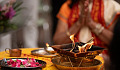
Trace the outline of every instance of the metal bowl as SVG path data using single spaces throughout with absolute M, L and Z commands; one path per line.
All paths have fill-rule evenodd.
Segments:
M 63 61 L 65 60 L 63 58 L 61 62 L 60 63 L 61 58 L 60 57 L 56 57 L 52 59 L 52 63 L 60 70 L 102 70 L 103 63 L 100 61 L 96 59 L 93 59 L 93 62 L 88 62 L 85 58 L 85 61 L 84 59 L 82 63 L 79 67 L 77 66 L 73 67 L 71 66 L 71 62 L 67 61 Z M 72 63 L 75 64 L 80 65 L 77 63 Z
M 41 60 L 35 59 L 36 61 L 37 62 L 43 65 L 39 66 L 40 67 L 23 67 L 25 68 L 17 67 L 11 67 L 6 64 L 4 60 L 0 60 L 0 64 L 1 70 L 42 70 L 42 67 L 43 69 L 46 65 L 46 62 L 45 62 Z M 14 60 L 18 59 L 21 60 L 28 59 L 26 58 L 10 58 L 10 59 Z M 8 59 L 6 59 L 6 61 L 10 60 Z

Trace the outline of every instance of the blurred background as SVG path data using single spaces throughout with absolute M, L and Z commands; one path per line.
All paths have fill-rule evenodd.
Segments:
M 30 1 L 26 0 L 16 0 L 16 2 L 23 2 L 21 6 L 19 7 L 23 7 L 25 8 L 20 11 L 18 16 L 14 17 L 11 21 L 11 22 L 15 22 L 14 23 L 19 25 L 19 28 L 16 30 L 11 32 L 11 31 L 6 33 L 0 34 L 0 49 L 1 47 L 0 51 L 4 51 L 5 48 L 31 48 L 40 47 L 44 47 L 46 43 L 50 43 L 48 44 L 53 45 L 53 43 L 52 38 L 55 32 L 56 27 L 57 23 L 58 18 L 57 20 L 56 15 L 57 14 L 61 6 L 66 0 L 28 0 Z M 0 4 L 4 3 L 2 1 L 4 0 L 1 0 L 1 3 Z

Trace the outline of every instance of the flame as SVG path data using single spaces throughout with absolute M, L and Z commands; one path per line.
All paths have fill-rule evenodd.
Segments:
M 47 48 L 50 46 L 48 45 L 50 44 L 46 43 Z
M 70 38 L 74 44 L 74 41 L 75 43 L 74 39 L 74 34 L 70 36 Z
M 90 43 L 86 43 L 86 44 L 82 46 L 78 46 L 79 52 L 79 53 L 86 52 L 87 52 L 88 49 L 92 49 L 91 48 L 94 42 L 93 41 Z
M 70 38 L 73 43 L 75 48 L 75 46 L 74 35 L 76 34 L 72 34 L 70 37 Z
M 78 46 L 79 52 L 79 53 L 83 52 L 87 52 L 88 49 L 92 49 L 91 48 L 94 42 L 93 41 L 94 38 L 92 37 L 86 44 L 82 46 Z M 73 47 L 70 51 L 71 53 L 75 47 L 75 44 L 74 37 L 75 39 L 74 35 L 76 34 L 72 34 L 70 37 L 71 41 L 72 41 L 74 46 Z
M 70 37 L 70 38 L 73 43 L 73 48 L 69 51 L 72 52 L 75 46 L 74 35 L 73 33 Z
M 89 48 L 87 49 L 91 49 L 91 48 L 94 43 L 93 41 L 90 43 L 88 43 Z
M 79 53 L 83 52 L 82 51 L 82 47 L 80 46 L 78 46 L 79 50 Z

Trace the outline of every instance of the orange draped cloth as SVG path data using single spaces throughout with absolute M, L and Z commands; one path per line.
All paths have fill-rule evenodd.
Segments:
M 92 11 L 91 12 L 91 16 L 94 21 L 100 24 L 105 28 L 108 29 L 114 22 L 118 17 L 119 14 L 120 16 L 120 13 L 117 13 L 115 17 L 111 23 L 111 25 L 110 23 L 107 27 L 104 19 L 104 4 L 103 0 L 94 0 L 93 3 Z M 95 45 L 106 48 L 104 43 L 99 39 L 98 40 L 97 36 L 92 33 L 92 35 L 95 39 L 94 40 L 94 45 Z M 103 53 L 108 53 L 108 51 L 104 51 Z
M 93 0 L 93 5 L 91 13 L 91 16 L 94 21 L 100 24 L 106 28 L 107 28 L 105 24 L 104 15 L 104 5 L 103 0 Z M 97 36 L 92 33 L 92 35 L 95 39 L 94 40 L 94 45 L 95 45 L 99 46 L 104 47 L 104 43 L 99 39 L 96 37 Z

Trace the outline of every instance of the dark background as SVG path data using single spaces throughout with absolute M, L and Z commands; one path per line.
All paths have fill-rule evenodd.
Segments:
M 52 33 L 53 31 L 52 36 L 53 36 L 55 32 L 57 24 L 58 19 L 57 18 L 56 16 L 59 11 L 59 10 L 61 6 L 66 0 L 51 0 L 52 10 L 52 15 L 53 25 L 53 29 Z

